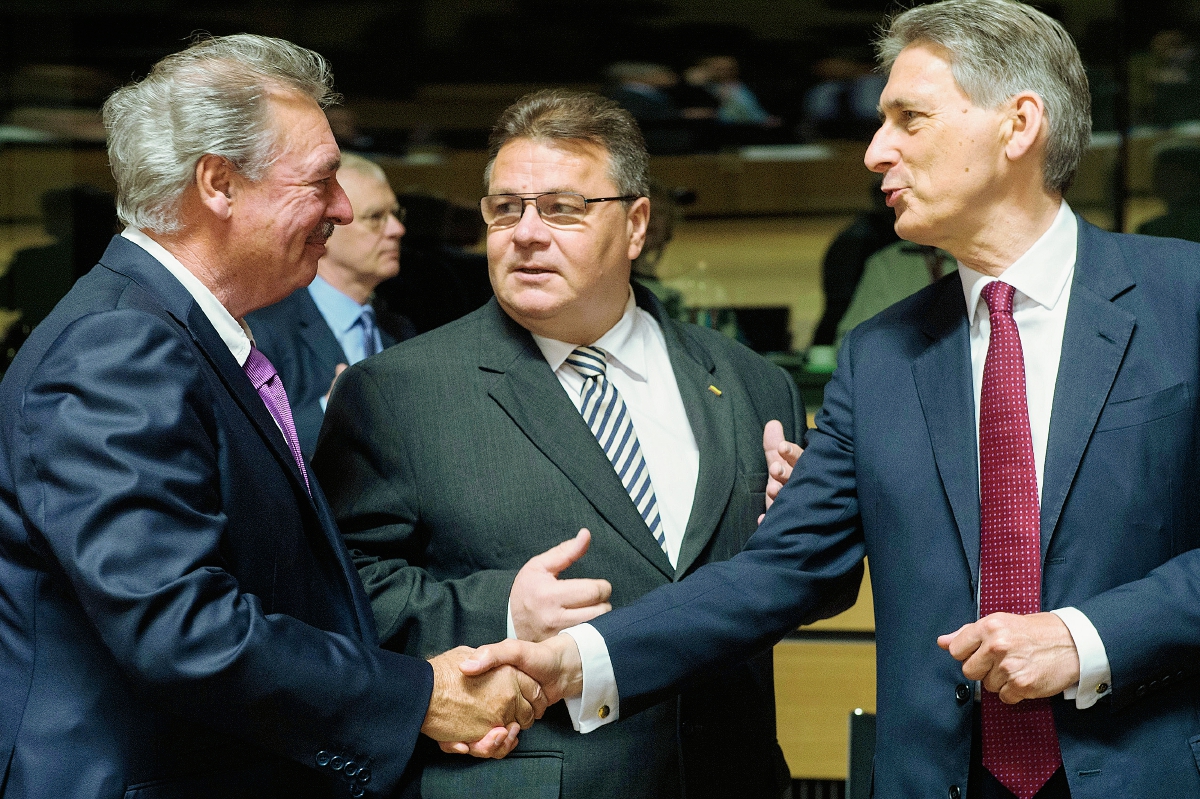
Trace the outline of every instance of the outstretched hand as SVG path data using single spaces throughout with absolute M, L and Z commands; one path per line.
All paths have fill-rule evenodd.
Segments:
M 509 603 L 514 629 L 518 638 L 530 641 L 542 641 L 569 627 L 583 623 L 611 610 L 608 600 L 613 589 L 607 580 L 581 578 L 561 580 L 557 576 L 586 553 L 590 543 L 590 532 L 584 527 L 576 536 L 530 559 L 518 572 L 510 592 Z
M 765 509 L 769 509 L 781 489 L 789 480 L 794 467 L 803 451 L 799 445 L 786 441 L 782 424 L 777 420 L 769 420 L 764 428 L 763 446 L 768 468 L 768 477 L 765 501 Z M 759 516 L 759 523 L 763 518 L 764 514 Z
M 474 649 L 463 646 L 430 659 L 434 674 L 434 687 L 421 732 L 439 742 L 476 741 L 462 749 L 447 750 L 473 754 L 480 757 L 504 757 L 516 744 L 518 730 L 528 728 L 536 718 L 541 717 L 549 703 L 537 682 L 510 666 L 503 665 L 471 675 L 466 674 L 460 667 L 463 662 L 476 657 Z

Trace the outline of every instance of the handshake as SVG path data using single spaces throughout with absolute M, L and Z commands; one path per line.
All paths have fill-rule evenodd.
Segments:
M 567 696 L 579 695 L 582 690 L 582 668 L 577 647 L 569 636 L 556 634 L 561 630 L 611 610 L 608 600 L 612 587 L 606 580 L 586 579 L 559 580 L 558 575 L 587 551 L 591 534 L 584 528 L 578 535 L 533 558 L 518 572 L 508 601 L 512 624 L 516 637 L 475 649 L 463 645 L 431 659 L 435 684 L 422 732 L 440 743 L 442 751 L 492 758 L 503 758 L 516 746 L 519 730 L 529 728 L 554 703 Z
M 503 758 L 516 747 L 519 730 L 527 729 L 552 705 L 565 697 L 578 696 L 582 690 L 582 670 L 578 650 L 570 636 L 559 635 L 540 644 L 512 639 L 474 649 L 462 645 L 430 660 L 434 673 L 434 686 L 430 704 L 421 732 L 439 742 L 442 751 L 486 758 Z

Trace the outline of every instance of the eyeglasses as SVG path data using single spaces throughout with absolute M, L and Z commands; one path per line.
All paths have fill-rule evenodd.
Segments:
M 405 222 L 407 214 L 406 208 L 397 206 L 398 207 L 379 210 L 367 215 L 356 217 L 357 221 L 359 221 L 369 230 L 376 233 L 382 232 L 386 225 L 389 218 L 393 216 L 402 224 Z
M 547 192 L 528 196 L 513 194 L 499 194 L 483 196 L 480 205 L 483 218 L 488 226 L 500 228 L 510 227 L 518 224 L 524 212 L 526 203 L 533 203 L 539 216 L 546 224 L 558 227 L 578 224 L 583 221 L 589 204 L 613 201 L 630 201 L 638 199 L 641 195 L 626 195 L 617 197 L 587 198 L 580 194 L 572 192 Z

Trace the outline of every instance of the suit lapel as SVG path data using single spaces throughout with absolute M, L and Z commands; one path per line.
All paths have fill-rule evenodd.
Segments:
M 939 474 L 954 516 L 972 574 L 978 574 L 980 509 L 978 485 L 977 441 L 968 322 L 963 299 L 961 282 L 956 275 L 940 283 L 924 325 L 924 332 L 930 339 L 929 347 L 914 360 L 912 369 L 919 398 Z
M 315 354 L 319 362 L 334 366 L 339 363 L 349 363 L 349 360 L 334 333 L 329 327 L 308 290 L 304 288 L 296 291 L 296 323 L 301 339 Z
M 1123 258 L 1111 239 L 1080 219 L 1079 244 L 1064 333 L 1060 365 L 1055 386 L 1043 481 L 1041 516 L 1043 562 L 1070 487 L 1124 357 L 1136 323 L 1134 316 L 1112 303 L 1115 298 L 1133 287 L 1133 281 L 1123 266 Z
M 480 314 L 480 369 L 497 374 L 488 393 L 538 449 L 565 474 L 603 518 L 638 552 L 669 578 L 674 575 L 669 560 L 649 531 L 604 452 L 546 362 L 529 333 L 506 316 L 493 299 Z M 564 530 L 564 537 L 574 532 Z
M 666 340 L 668 353 L 682 400 L 699 452 L 699 470 L 692 506 L 677 561 L 676 576 L 685 575 L 712 538 L 727 507 L 735 481 L 737 462 L 735 431 L 731 398 L 717 395 L 708 388 L 719 382 L 715 376 L 715 364 L 706 352 L 692 340 L 682 337 L 672 322 L 663 317 L 661 306 L 656 303 L 648 303 L 650 312 L 658 319 Z

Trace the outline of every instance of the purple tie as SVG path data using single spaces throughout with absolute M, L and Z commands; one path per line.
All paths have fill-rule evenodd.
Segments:
M 980 617 L 997 612 L 1032 615 L 1041 609 L 1041 578 L 1039 500 L 1027 402 L 1023 352 L 1013 313 L 1014 286 L 996 280 L 982 290 L 989 309 L 991 331 L 982 384 L 979 425 L 981 496 Z M 1011 706 L 1002 702 L 996 693 L 985 690 L 982 695 L 982 759 L 984 767 L 1020 799 L 1032 798 L 1063 763 L 1049 699 L 1028 699 Z
M 310 496 L 311 488 L 301 452 L 290 406 L 281 380 L 274 366 L 262 352 L 252 345 L 251 351 L 243 368 L 266 406 L 278 424 L 303 477 Z

